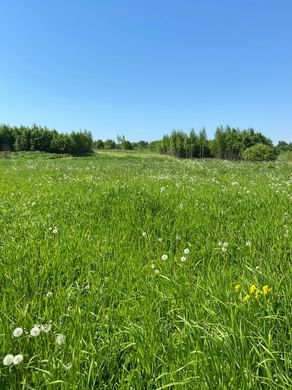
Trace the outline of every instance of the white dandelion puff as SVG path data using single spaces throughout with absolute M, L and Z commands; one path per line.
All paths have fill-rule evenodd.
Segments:
M 162 242 L 163 240 L 160 236 L 158 239 L 159 242 Z
M 23 359 L 23 355 L 21 354 L 17 354 L 19 355 L 14 356 L 13 360 L 13 364 L 16 365 L 17 365 L 21 363 L 22 363 Z
M 53 296 L 53 293 L 50 291 L 49 290 L 46 294 L 46 297 L 49 298 Z
M 66 336 L 62 334 L 58 334 L 60 335 L 57 335 L 56 341 L 59 346 L 63 345 L 65 343 L 66 337 Z
M 168 255 L 165 254 L 161 256 L 161 259 L 165 261 L 168 259 Z
M 51 330 L 52 326 L 51 324 L 45 324 L 40 326 L 40 330 L 45 333 L 47 333 Z
M 35 326 L 31 329 L 30 334 L 32 337 L 37 337 L 40 333 L 41 330 L 40 330 L 39 326 Z
M 154 273 L 157 275 L 161 272 L 157 269 L 155 269 Z
M 181 259 L 182 262 L 185 262 L 187 260 L 185 256 L 182 256 Z
M 13 362 L 14 356 L 11 354 L 9 354 L 5 356 L 3 360 L 3 364 L 6 366 L 8 366 L 12 364 L 13 364 Z
M 58 229 L 59 228 L 55 227 L 54 228 L 52 231 L 53 234 L 57 234 L 58 233 Z
M 226 248 L 228 247 L 228 243 L 227 242 L 223 242 L 222 246 Z
M 186 255 L 190 253 L 190 249 L 189 248 L 185 248 L 184 250 L 184 254 L 186 254 Z
M 251 246 L 251 242 L 249 241 L 248 241 L 244 244 L 249 247 Z
M 147 233 L 146 232 L 142 232 L 142 236 L 145 237 L 147 236 Z
M 18 327 L 13 330 L 13 335 L 14 337 L 18 337 L 22 336 L 23 332 L 23 329 L 20 327 Z

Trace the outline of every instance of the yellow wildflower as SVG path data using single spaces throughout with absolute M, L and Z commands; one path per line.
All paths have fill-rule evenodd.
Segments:
M 262 287 L 263 293 L 265 295 L 267 295 L 271 290 L 268 285 L 266 285 Z
M 247 293 L 243 299 L 244 302 L 246 302 L 250 299 L 250 295 L 248 294 Z
M 252 285 L 251 285 L 249 290 L 250 294 L 252 294 L 256 292 L 257 290 L 256 285 L 254 284 Z
M 241 287 L 240 283 L 239 285 L 238 283 L 235 287 L 235 291 L 238 292 L 240 291 Z
M 261 294 L 259 290 L 258 289 L 255 293 L 255 298 L 258 299 L 260 298 Z

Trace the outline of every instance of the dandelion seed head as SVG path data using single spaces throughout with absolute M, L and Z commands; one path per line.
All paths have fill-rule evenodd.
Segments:
M 49 298 L 53 296 L 53 293 L 50 291 L 49 290 L 46 294 L 46 297 Z
M 168 259 L 168 255 L 165 254 L 161 256 L 161 259 L 165 261 Z
M 18 327 L 13 330 L 13 335 L 14 337 L 18 337 L 22 336 L 23 332 L 23 329 L 20 327 Z
M 37 337 L 40 333 L 41 329 L 40 331 L 40 327 L 35 325 L 32 329 L 31 328 L 30 335 L 33 337 Z
M 189 248 L 185 248 L 184 250 L 184 254 L 186 254 L 186 255 L 190 253 L 190 249 Z
M 6 366 L 8 366 L 12 364 L 13 364 L 13 362 L 14 356 L 11 354 L 9 354 L 5 356 L 3 360 L 3 364 Z
M 23 355 L 21 354 L 17 354 L 19 355 L 14 356 L 13 360 L 13 364 L 16 365 L 17 365 L 21 363 L 22 363 L 23 359 Z
M 185 262 L 187 260 L 185 256 L 182 256 L 181 259 L 182 262 Z
M 66 337 L 66 336 L 62 334 L 58 334 L 60 335 L 57 335 L 56 341 L 59 346 L 63 345 L 65 343 Z

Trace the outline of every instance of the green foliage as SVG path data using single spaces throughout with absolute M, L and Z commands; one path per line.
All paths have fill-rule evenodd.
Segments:
M 73 132 L 70 134 L 59 133 L 55 130 L 50 130 L 45 127 L 41 127 L 34 124 L 32 127 L 28 127 L 22 126 L 13 128 L 7 125 L 0 125 L 0 150 L 7 148 L 12 151 L 39 151 L 55 153 L 69 153 L 75 155 L 87 154 L 92 152 L 93 142 L 91 133 L 86 131 Z
M 246 149 L 242 154 L 244 160 L 249 161 L 259 162 L 262 161 L 271 161 L 276 159 L 276 154 L 273 147 L 268 145 L 265 145 L 261 143 L 258 143 Z
M 265 389 L 292 389 L 291 372 L 292 351 L 288 342 L 291 329 L 292 291 L 290 222 L 288 185 L 291 174 L 291 165 L 279 162 L 266 164 L 202 160 L 180 160 L 144 155 L 119 158 L 109 152 L 85 159 L 72 158 L 50 160 L 45 152 L 21 153 L 9 160 L 0 159 L 0 286 L 1 290 L 0 353 L 0 389 L 121 390 L 181 389 L 185 390 L 236 389 L 244 390 Z M 19 365 L 4 366 L 2 362 L 6 354 L 23 354 L 25 360 Z M 30 331 L 34 324 L 51 324 L 51 330 L 32 338 Z M 24 334 L 17 338 L 11 334 L 16 327 L 23 327 Z M 66 335 L 65 344 L 57 345 L 57 334 Z

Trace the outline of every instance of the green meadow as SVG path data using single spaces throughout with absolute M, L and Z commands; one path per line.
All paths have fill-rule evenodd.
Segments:
M 148 154 L 100 152 L 89 158 L 74 158 L 34 153 L 14 156 L 0 163 L 0 390 L 36 389 L 174 390 L 292 389 L 291 301 L 292 297 L 291 244 L 291 164 L 287 162 L 254 163 L 200 160 L 181 160 Z

